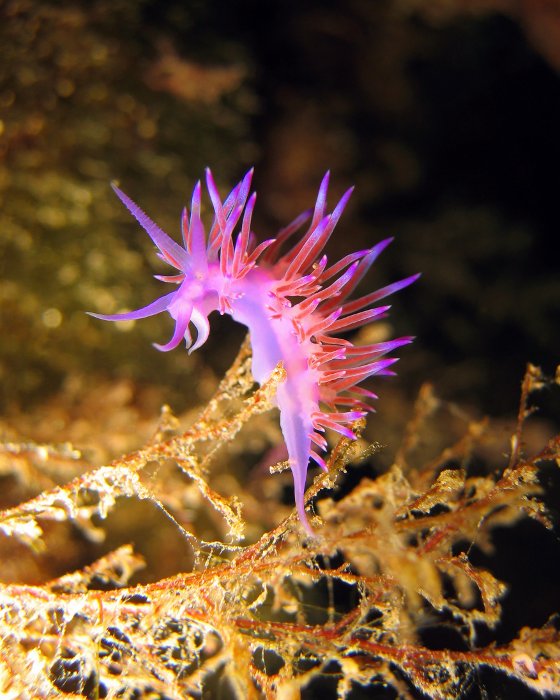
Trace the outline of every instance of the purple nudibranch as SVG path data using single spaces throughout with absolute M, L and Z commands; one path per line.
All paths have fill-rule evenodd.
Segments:
M 287 378 L 278 386 L 276 400 L 294 482 L 295 501 L 300 520 L 309 534 L 314 534 L 305 514 L 304 492 L 309 460 L 313 459 L 323 470 L 327 467 L 319 453 L 328 449 L 324 433 L 327 428 L 351 439 L 355 437 L 348 425 L 373 410 L 367 402 L 378 397 L 358 384 L 371 376 L 395 374 L 388 368 L 398 359 L 385 356 L 414 339 L 410 336 L 358 347 L 337 335 L 358 328 L 384 317 L 390 306 L 371 306 L 415 281 L 420 275 L 413 275 L 354 300 L 348 299 L 379 254 L 391 243 L 390 237 L 370 248 L 352 253 L 330 266 L 322 253 L 353 191 L 349 188 L 330 214 L 326 213 L 329 172 L 322 180 L 314 210 L 305 212 L 275 236 L 258 245 L 250 226 L 257 193 L 250 194 L 252 169 L 222 202 L 210 170 L 206 169 L 206 185 L 215 215 L 208 235 L 201 219 L 201 183 L 195 185 L 189 214 L 184 208 L 182 218 L 183 245 L 179 245 L 155 224 L 126 194 L 113 184 L 115 193 L 155 243 L 163 260 L 177 270 L 177 274 L 155 277 L 176 286 L 175 290 L 135 311 L 110 315 L 90 314 L 100 319 L 112 321 L 141 319 L 167 310 L 176 323 L 171 341 L 154 347 L 162 351 L 174 350 L 184 338 L 189 354 L 204 344 L 210 332 L 208 316 L 214 311 L 227 314 L 248 328 L 252 350 L 252 374 L 260 385 L 282 361 Z M 281 249 L 311 217 L 307 231 L 284 253 Z M 189 326 L 196 328 L 194 344 Z

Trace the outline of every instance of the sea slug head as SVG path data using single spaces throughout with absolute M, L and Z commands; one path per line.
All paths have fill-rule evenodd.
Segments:
M 167 311 L 175 321 L 175 329 L 171 340 L 165 344 L 154 344 L 158 350 L 167 351 L 174 349 L 184 338 L 189 352 L 193 352 L 207 341 L 210 329 L 208 317 L 212 311 L 217 310 L 223 313 L 229 310 L 228 299 L 232 297 L 232 283 L 247 272 L 254 264 L 258 255 L 249 256 L 248 249 L 252 242 L 250 234 L 250 222 L 256 196 L 248 197 L 252 175 L 252 169 L 222 204 L 209 168 L 206 172 L 206 184 L 214 210 L 214 220 L 207 237 L 201 217 L 201 183 L 197 183 L 194 189 L 189 213 L 185 207 L 182 216 L 183 246 L 171 238 L 134 202 L 113 183 L 112 188 L 121 201 L 149 235 L 158 249 L 158 256 L 165 262 L 175 268 L 176 273 L 169 275 L 155 275 L 158 280 L 178 286 L 176 291 L 167 294 L 143 308 L 124 313 L 108 315 L 93 313 L 89 315 L 105 320 L 136 320 Z M 234 246 L 232 242 L 232 234 L 243 213 L 243 219 L 241 231 Z M 198 334 L 194 342 L 190 330 L 191 323 Z

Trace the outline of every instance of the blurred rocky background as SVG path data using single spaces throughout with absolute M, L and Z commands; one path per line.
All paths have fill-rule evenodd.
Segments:
M 204 379 L 211 384 L 233 358 L 243 332 L 218 319 L 205 353 L 161 355 L 149 346 L 171 332 L 166 317 L 117 326 L 90 319 L 84 310 L 108 312 L 144 305 L 162 288 L 150 275 L 162 270 L 149 241 L 115 199 L 108 185 L 113 178 L 172 235 L 178 234 L 180 210 L 205 165 L 211 165 L 224 192 L 252 163 L 256 166 L 258 235 L 264 239 L 312 203 L 323 171 L 333 170 L 332 200 L 352 183 L 357 190 L 329 250 L 333 257 L 392 235 L 397 238 L 367 279 L 368 289 L 420 270 L 423 280 L 394 299 L 391 332 L 415 334 L 418 339 L 399 365 L 399 388 L 413 396 L 422 380 L 434 381 L 440 394 L 497 415 L 513 413 L 524 366 L 529 359 L 552 372 L 560 345 L 557 318 L 560 290 L 554 244 L 557 236 L 560 147 L 560 4 L 554 0 L 365 0 L 318 2 L 220 2 L 132 0 L 77 2 L 2 0 L 0 7 L 0 403 L 4 411 L 26 411 L 65 388 L 79 393 L 93 381 L 130 379 L 134 390 L 149 387 L 179 410 L 204 397 Z

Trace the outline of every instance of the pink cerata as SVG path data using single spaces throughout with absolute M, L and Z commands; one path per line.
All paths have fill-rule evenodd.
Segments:
M 351 253 L 330 266 L 322 253 L 353 191 L 349 188 L 330 214 L 326 214 L 329 173 L 322 180 L 314 209 L 303 213 L 275 237 L 258 244 L 250 226 L 257 193 L 250 194 L 252 169 L 222 202 L 210 170 L 206 169 L 206 186 L 214 211 L 214 219 L 208 235 L 201 219 L 201 182 L 194 187 L 190 216 L 185 208 L 182 217 L 183 246 L 171 239 L 118 187 L 112 186 L 119 198 L 156 244 L 161 258 L 177 270 L 176 274 L 156 278 L 176 286 L 174 290 L 140 309 L 112 315 L 90 314 L 100 319 L 112 321 L 140 319 L 167 311 L 175 321 L 175 330 L 169 343 L 154 346 L 161 351 L 173 350 L 184 338 L 189 353 L 201 347 L 210 335 L 209 316 L 213 311 L 228 315 L 248 328 L 252 350 L 252 374 L 261 385 L 281 361 L 286 373 L 286 380 L 278 386 L 276 400 L 294 482 L 295 502 L 300 519 L 309 534 L 313 534 L 305 512 L 304 491 L 310 458 L 325 470 L 326 464 L 318 452 L 328 449 L 324 433 L 327 428 L 351 439 L 355 437 L 348 425 L 372 410 L 367 401 L 378 397 L 358 384 L 372 376 L 394 374 L 389 368 L 397 359 L 384 356 L 413 340 L 409 337 L 360 346 L 338 336 L 384 317 L 390 307 L 372 305 L 414 282 L 420 275 L 413 275 L 354 300 L 347 300 L 377 257 L 393 239 L 385 239 L 370 248 Z M 311 217 L 309 228 L 285 253 L 283 247 Z M 194 343 L 190 330 L 191 323 L 197 333 Z

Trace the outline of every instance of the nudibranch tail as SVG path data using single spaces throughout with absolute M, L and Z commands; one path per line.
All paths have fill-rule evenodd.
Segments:
M 305 485 L 310 458 L 325 470 L 327 466 L 319 453 L 327 451 L 326 429 L 351 439 L 355 438 L 350 425 L 374 409 L 369 402 L 377 396 L 359 384 L 375 375 L 390 375 L 396 358 L 384 356 L 414 340 L 409 336 L 358 347 L 340 336 L 385 316 L 390 307 L 373 305 L 414 282 L 420 275 L 412 275 L 356 299 L 348 300 L 371 266 L 392 239 L 384 239 L 371 248 L 351 253 L 329 267 L 324 250 L 351 196 L 352 188 L 346 192 L 329 215 L 327 210 L 328 173 L 323 177 L 314 209 L 304 212 L 275 237 L 257 245 L 251 224 L 257 193 L 251 193 L 252 169 L 222 202 L 211 171 L 207 168 L 205 181 L 214 215 L 207 235 L 202 218 L 202 189 L 199 181 L 194 188 L 189 213 L 185 207 L 181 220 L 183 245 L 178 244 L 157 226 L 126 194 L 113 184 L 117 196 L 152 239 L 160 257 L 177 271 L 170 275 L 156 275 L 157 279 L 175 285 L 176 289 L 138 310 L 109 315 L 91 314 L 104 320 L 136 320 L 167 311 L 176 323 L 170 341 L 154 346 L 161 351 L 173 350 L 184 339 L 189 353 L 204 345 L 210 332 L 209 315 L 213 312 L 226 313 L 248 328 L 252 350 L 252 369 L 255 380 L 262 384 L 280 362 L 286 371 L 286 381 L 278 387 L 276 399 L 294 481 L 295 501 L 300 520 L 309 534 L 313 534 L 305 509 Z M 283 246 L 311 219 L 306 232 L 284 253 Z M 194 344 L 190 328 L 197 330 Z

